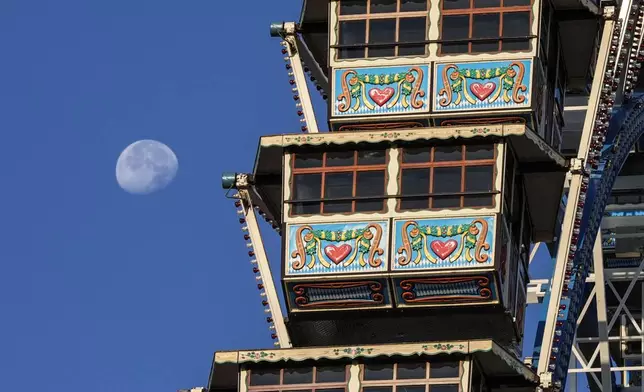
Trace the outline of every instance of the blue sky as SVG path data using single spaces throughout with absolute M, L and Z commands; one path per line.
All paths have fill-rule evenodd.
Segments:
M 220 188 L 221 171 L 250 171 L 259 135 L 291 132 L 300 129 L 278 41 L 268 36 L 269 22 L 297 19 L 301 0 L 236 2 L 196 0 L 30 1 L 4 0 L 0 6 L 0 97 L 2 137 L 0 215 L 0 390 L 9 391 L 38 383 L 53 392 L 81 392 L 90 387 L 95 392 L 159 392 L 205 384 L 214 350 L 270 346 L 271 342 L 234 207 Z M 115 162 L 121 150 L 137 139 L 156 139 L 169 145 L 177 154 L 181 166 L 173 184 L 160 193 L 136 197 L 119 190 L 114 177 Z M 271 235 L 267 245 L 274 265 L 279 255 L 278 238 Z M 548 262 L 543 263 L 543 271 L 552 270 Z

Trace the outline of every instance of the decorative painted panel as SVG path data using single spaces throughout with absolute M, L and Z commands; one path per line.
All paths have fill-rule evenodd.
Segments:
M 448 63 L 436 65 L 433 102 L 433 110 L 437 112 L 462 111 L 472 111 L 498 109 L 512 109 L 529 107 L 531 96 L 530 80 L 532 65 L 532 60 L 517 60 L 515 61 L 494 61 L 459 63 Z
M 490 217 L 468 218 L 439 218 L 411 220 L 395 220 L 393 225 L 395 234 L 393 248 L 397 251 L 392 260 L 392 271 L 400 271 L 431 270 L 452 268 L 465 269 L 488 267 L 493 265 L 495 217 Z
M 315 282 L 287 283 L 287 292 L 290 305 L 291 311 L 303 310 L 319 310 L 357 308 L 372 307 L 391 307 L 391 299 L 389 293 L 389 285 L 385 279 L 360 279 L 358 280 L 336 282 Z
M 411 306 L 457 304 L 495 303 L 498 299 L 496 284 L 492 274 L 479 274 L 481 275 L 462 276 L 418 277 L 399 278 L 394 280 L 396 294 L 396 300 L 399 306 Z
M 286 276 L 308 275 L 363 273 L 385 271 L 387 267 L 388 251 L 389 225 L 387 221 L 376 221 L 372 222 L 327 223 L 304 225 L 289 225 L 288 232 L 286 262 Z
M 377 67 L 334 70 L 333 97 L 333 117 L 348 116 L 365 116 L 376 115 L 409 114 L 429 111 L 429 66 L 389 66 L 387 67 Z

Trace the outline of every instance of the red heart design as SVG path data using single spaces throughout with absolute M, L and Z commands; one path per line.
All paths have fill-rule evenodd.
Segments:
M 496 83 L 492 82 L 488 82 L 484 84 L 478 83 L 471 83 L 470 88 L 471 92 L 480 100 L 483 101 L 495 91 L 496 87 Z
M 390 87 L 387 87 L 384 89 L 373 88 L 369 90 L 369 96 L 377 105 L 382 106 L 388 101 L 389 101 L 395 92 L 394 88 Z
M 351 245 L 347 244 L 344 244 L 339 246 L 331 245 L 327 245 L 324 249 L 326 256 L 333 262 L 337 265 L 341 262 L 348 256 L 352 249 Z
M 435 240 L 431 242 L 430 247 L 441 260 L 445 260 L 448 256 L 452 254 L 457 247 L 459 243 L 455 240 L 451 239 L 445 242 L 439 240 Z

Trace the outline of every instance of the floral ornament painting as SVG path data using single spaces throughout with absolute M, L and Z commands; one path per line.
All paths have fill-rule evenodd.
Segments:
M 480 218 L 461 218 L 410 220 L 398 220 L 394 222 L 395 238 L 394 249 L 396 249 L 393 266 L 394 270 L 453 268 L 473 268 L 487 266 L 493 263 L 492 252 L 494 225 L 494 218 L 490 217 Z
M 436 75 L 434 101 L 434 111 L 448 111 L 482 109 L 508 109 L 525 107 L 529 106 L 530 90 L 531 60 L 519 60 L 515 61 L 503 61 L 487 62 L 439 64 L 436 69 Z
M 287 263 L 287 275 L 339 273 L 374 272 L 385 270 L 387 262 L 386 241 L 389 235 L 388 223 L 384 221 L 374 222 L 327 224 L 295 225 L 289 227 Z
M 394 67 L 378 67 L 347 69 L 339 69 L 335 71 L 334 90 L 335 99 L 333 109 L 333 116 L 366 115 L 384 115 L 398 113 L 429 112 L 428 80 L 429 70 L 428 66 L 396 66 Z

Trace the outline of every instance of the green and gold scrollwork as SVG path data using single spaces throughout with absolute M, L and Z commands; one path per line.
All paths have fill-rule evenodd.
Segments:
M 421 89 L 424 77 L 424 73 L 422 69 L 418 67 L 412 67 L 406 72 L 383 74 L 360 74 L 354 70 L 346 70 L 341 76 L 341 87 L 342 91 L 337 98 L 339 102 L 338 109 L 339 113 L 344 113 L 352 109 L 356 111 L 363 105 L 370 110 L 374 110 L 377 107 L 368 100 L 369 90 L 368 85 L 379 86 L 395 85 L 387 88 L 395 90 L 378 104 L 389 109 L 393 108 L 398 102 L 406 109 L 410 107 L 414 109 L 419 109 L 423 107 L 424 103 L 422 99 L 427 93 Z
M 314 267 L 317 259 L 322 267 L 329 268 L 333 267 L 327 258 L 337 265 L 341 263 L 343 267 L 348 267 L 357 259 L 361 267 L 369 266 L 375 268 L 380 267 L 383 263 L 382 259 L 375 257 L 384 255 L 384 250 L 379 247 L 382 236 L 382 228 L 376 224 L 368 224 L 365 228 L 346 230 L 314 230 L 310 225 L 304 225 L 298 228 L 295 235 L 296 241 L 296 249 L 290 254 L 294 260 L 291 266 L 293 270 L 301 270 L 305 265 L 310 269 Z M 333 243 L 343 242 L 341 246 L 329 245 L 323 248 L 322 241 Z
M 522 93 L 527 92 L 527 86 L 522 83 L 525 75 L 525 65 L 521 62 L 513 62 L 505 67 L 483 68 L 474 68 L 470 69 L 460 68 L 455 64 L 449 64 L 444 67 L 441 74 L 443 85 L 438 94 L 443 97 L 438 102 L 441 107 L 446 107 L 452 104 L 459 106 L 464 100 L 473 105 L 480 101 L 495 102 L 500 98 L 506 103 L 522 104 L 527 97 Z M 478 81 L 490 80 L 487 84 L 482 84 Z
M 423 257 L 435 265 L 439 261 L 430 251 L 430 249 L 442 251 L 433 247 L 436 242 L 441 246 L 445 247 L 445 243 L 438 241 L 429 242 L 430 237 L 441 238 L 453 238 L 449 241 L 455 242 L 454 238 L 460 238 L 452 249 L 447 249 L 442 259 L 446 259 L 453 263 L 459 259 L 463 254 L 466 261 L 471 262 L 484 263 L 488 261 L 489 255 L 482 252 L 489 250 L 490 246 L 486 241 L 488 229 L 488 223 L 483 219 L 475 219 L 471 223 L 454 225 L 429 225 L 421 226 L 415 221 L 408 221 L 403 224 L 401 231 L 402 244 L 396 252 L 400 255 L 397 260 L 399 266 L 404 266 L 410 263 L 419 264 Z

